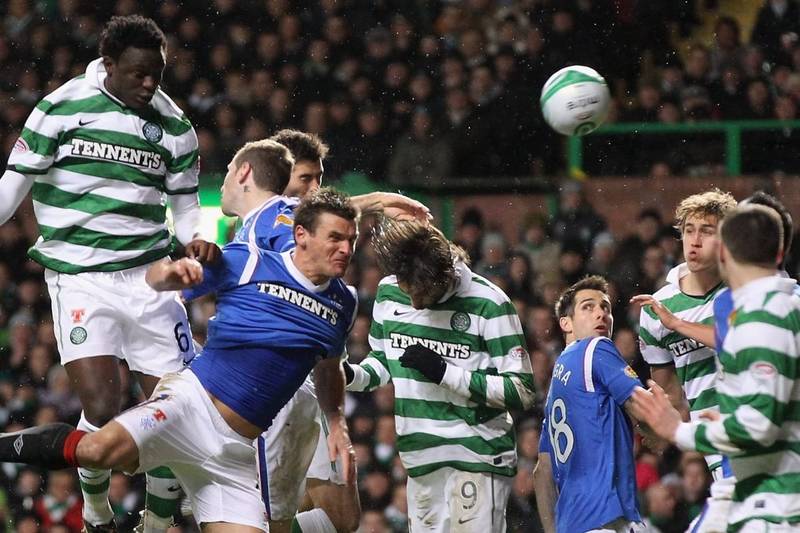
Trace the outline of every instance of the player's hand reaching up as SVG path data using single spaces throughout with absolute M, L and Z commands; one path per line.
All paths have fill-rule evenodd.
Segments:
M 649 380 L 650 391 L 639 388 L 633 391 L 631 411 L 635 418 L 647 424 L 654 433 L 660 437 L 671 442 L 675 442 L 675 433 L 682 420 L 680 414 L 672 405 L 667 394 L 655 381 Z
M 413 344 L 405 349 L 404 353 L 399 360 L 402 367 L 415 369 L 421 373 L 428 379 L 436 384 L 440 384 L 444 376 L 447 366 L 443 357 L 431 350 L 419 344 Z
M 203 264 L 214 263 L 221 257 L 221 250 L 215 243 L 206 241 L 202 239 L 194 239 L 185 246 L 185 252 L 187 257 L 198 261 Z
M 676 330 L 680 321 L 681 320 L 677 317 L 659 301 L 655 299 L 652 295 L 646 294 L 634 295 L 630 300 L 630 303 L 642 306 L 650 306 L 661 322 L 666 329 Z

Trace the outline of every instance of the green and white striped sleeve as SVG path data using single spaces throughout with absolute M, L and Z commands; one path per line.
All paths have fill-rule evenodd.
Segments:
M 34 109 L 26 121 L 22 131 L 11 152 L 8 162 L 8 168 L 22 174 L 35 176 L 46 174 L 52 165 L 59 146 L 58 138 L 63 129 L 63 121 L 46 112 L 54 105 L 43 99 Z
M 373 319 L 370 329 L 369 340 L 372 350 L 364 360 L 358 365 L 352 365 L 351 367 L 354 372 L 354 379 L 347 385 L 346 390 L 355 392 L 370 391 L 387 384 L 391 381 L 391 375 L 388 368 L 388 363 L 385 353 L 384 344 L 383 327 L 381 323 Z
M 491 358 L 492 366 L 482 369 L 468 370 L 452 365 L 447 366 L 441 385 L 481 405 L 508 410 L 524 410 L 532 407 L 535 399 L 532 368 L 519 319 L 511 303 L 507 302 L 508 313 L 492 318 L 482 320 L 481 337 Z
M 683 423 L 676 432 L 676 442 L 682 449 L 694 449 L 704 453 L 720 452 L 730 456 L 747 455 L 747 451 L 768 448 L 776 443 L 794 403 L 792 398 L 794 382 L 798 376 L 798 338 L 800 319 L 800 311 L 795 310 L 783 317 L 764 310 L 757 310 L 749 312 L 738 312 L 719 357 L 725 372 L 725 379 L 716 387 L 723 416 L 719 421 Z

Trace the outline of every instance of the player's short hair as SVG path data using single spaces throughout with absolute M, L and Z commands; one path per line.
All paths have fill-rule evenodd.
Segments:
M 305 161 L 314 161 L 323 160 L 328 154 L 329 148 L 318 135 L 312 133 L 308 133 L 292 129 L 282 129 L 270 137 L 269 139 L 284 145 L 290 150 L 296 162 Z
M 688 217 L 697 216 L 703 218 L 713 216 L 717 218 L 717 221 L 721 221 L 728 212 L 735 208 L 737 204 L 735 199 L 730 193 L 722 191 L 717 188 L 705 192 L 692 195 L 682 200 L 677 207 L 675 213 L 676 227 L 682 235 Z
M 384 274 L 396 276 L 398 280 L 417 288 L 428 288 L 433 291 L 449 287 L 457 276 L 455 264 L 458 259 L 467 263 L 467 255 L 464 250 L 447 239 L 440 230 L 431 225 L 416 221 L 399 221 L 385 218 L 375 232 L 372 241 L 378 264 Z
M 166 39 L 164 33 L 152 19 L 138 15 L 112 17 L 102 30 L 99 42 L 99 51 L 102 56 L 107 56 L 116 61 L 128 47 L 145 49 L 161 50 L 166 47 Z
M 356 222 L 358 213 L 350 198 L 347 194 L 328 187 L 323 187 L 309 194 L 303 198 L 294 211 L 294 228 L 301 226 L 313 234 L 318 226 L 319 218 L 323 213 L 329 213 L 350 221 Z
M 244 162 L 249 163 L 253 171 L 253 179 L 258 188 L 267 191 L 271 191 L 280 194 L 286 187 L 289 181 L 294 160 L 288 148 L 281 144 L 267 139 L 263 139 L 246 143 L 234 156 L 233 161 L 234 167 L 238 169 Z
M 721 229 L 722 242 L 735 261 L 742 264 L 769 267 L 774 267 L 782 248 L 783 238 L 783 227 L 779 214 L 772 208 L 756 204 L 751 204 L 738 207 L 727 215 L 723 221 Z
M 784 205 L 775 197 L 763 191 L 756 191 L 755 193 L 741 201 L 739 205 L 761 205 L 769 207 L 775 210 L 781 218 L 783 233 L 783 249 L 785 258 L 792 244 L 794 231 L 793 222 L 791 215 Z
M 557 318 L 561 318 L 567 316 L 573 316 L 575 307 L 575 298 L 578 292 L 582 290 L 597 290 L 607 295 L 608 293 L 608 282 L 604 277 L 596 275 L 591 275 L 583 278 L 565 290 L 559 297 L 555 304 L 555 313 Z

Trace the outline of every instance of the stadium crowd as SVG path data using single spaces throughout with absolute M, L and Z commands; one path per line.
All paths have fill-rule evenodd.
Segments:
M 563 169 L 562 140 L 544 126 L 537 104 L 539 90 L 549 75 L 566 64 L 588 64 L 606 76 L 615 99 L 609 120 L 674 124 L 688 120 L 795 119 L 800 91 L 800 21 L 797 2 L 766 2 L 748 44 L 741 40 L 742 29 L 733 17 L 720 16 L 712 46 L 695 44 L 683 58 L 672 39 L 674 25 L 686 36 L 696 23 L 695 2 L 583 0 L 578 2 L 469 0 L 426 3 L 393 1 L 326 0 L 300 3 L 278 0 L 269 2 L 172 0 L 143 2 L 121 0 L 100 5 L 78 0 L 11 0 L 0 14 L 0 111 L 3 125 L 0 146 L 7 155 L 30 110 L 40 98 L 82 71 L 95 54 L 100 28 L 110 15 L 136 12 L 152 16 L 169 36 L 169 51 L 163 86 L 197 126 L 205 171 L 222 171 L 235 147 L 288 126 L 319 134 L 331 144 L 332 154 L 326 169 L 330 178 L 352 170 L 402 187 L 425 187 L 449 176 L 544 175 Z M 587 171 L 598 174 L 644 174 L 659 162 L 672 173 L 717 172 L 724 148 L 721 134 L 698 133 L 703 150 L 697 151 L 692 136 L 596 137 L 588 142 Z M 797 170 L 797 134 L 792 130 L 744 133 L 744 171 Z M 638 146 L 633 158 L 629 149 L 632 142 Z
M 671 2 L 601 2 L 491 1 L 439 2 L 434 10 L 419 3 L 320 0 L 301 4 L 277 0 L 257 5 L 231 0 L 200 2 L 165 0 L 145 9 L 169 35 L 170 49 L 164 85 L 197 127 L 205 170 L 219 171 L 244 141 L 262 138 L 281 127 L 296 127 L 319 134 L 332 145 L 325 175 L 335 178 L 351 170 L 397 186 L 424 186 L 445 176 L 544 174 L 561 168 L 560 140 L 543 126 L 535 104 L 537 89 L 557 66 L 572 62 L 593 65 L 608 78 L 617 97 L 612 120 L 670 123 L 705 119 L 795 118 L 800 89 L 800 7 L 792 0 L 781 14 L 767 1 L 748 44 L 741 44 L 736 20 L 720 18 L 713 47 L 694 46 L 682 63 L 669 40 L 669 23 L 688 33 L 693 23 L 691 1 L 676 9 Z M 563 347 L 552 309 L 559 290 L 590 272 L 609 277 L 615 297 L 615 343 L 643 379 L 648 375 L 637 348 L 638 309 L 627 305 L 628 297 L 660 288 L 669 268 L 683 261 L 676 233 L 654 208 L 634 213 L 631 235 L 611 235 L 576 181 L 561 185 L 560 208 L 551 216 L 532 215 L 520 224 L 520 240 L 512 246 L 484 219 L 478 208 L 467 211 L 458 223 L 456 240 L 469 251 L 475 271 L 490 278 L 512 297 L 524 325 L 535 372 L 538 402 L 534 411 L 517 414 L 520 464 L 509 508 L 509 531 L 539 531 L 531 474 L 537 453 L 541 413 L 553 362 Z M 41 267 L 25 258 L 38 230 L 28 205 L 0 228 L 0 429 L 8 431 L 59 420 L 75 423 L 81 407 L 58 361 L 52 319 Z M 3 14 L 0 35 L 0 101 L 2 152 L 7 156 L 31 107 L 44 95 L 79 73 L 94 56 L 99 28 L 109 15 L 144 11 L 141 2 L 118 0 L 108 12 L 77 0 L 44 1 L 10 0 Z M 346 405 L 358 461 L 364 531 L 405 531 L 406 524 L 405 474 L 396 454 L 391 387 L 369 394 L 351 395 Z M 645 516 L 662 533 L 683 531 L 700 509 L 710 481 L 701 456 L 672 449 L 638 448 L 637 481 Z M 80 531 L 80 502 L 74 471 L 46 473 L 3 463 L 0 469 L 0 517 L 8 531 Z M 714 163 L 714 142 L 704 143 L 702 155 L 683 146 L 675 151 L 661 138 L 641 140 L 634 159 L 599 141 L 588 149 L 603 150 L 598 173 L 646 173 L 659 163 L 675 174 Z M 367 355 L 371 300 L 381 277 L 364 232 L 347 280 L 358 288 L 361 308 L 347 346 L 352 363 Z M 744 163 L 746 171 L 797 170 L 796 134 L 789 130 L 743 139 L 773 149 L 752 151 Z M 110 495 L 121 531 L 134 527 L 142 504 L 142 480 L 114 474 Z M 201 343 L 214 301 L 205 299 L 189 307 L 195 335 Z M 127 405 L 142 399 L 140 390 L 130 385 Z

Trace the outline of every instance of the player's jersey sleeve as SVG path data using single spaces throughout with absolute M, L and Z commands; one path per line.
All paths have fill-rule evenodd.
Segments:
M 174 119 L 172 127 L 175 134 L 171 160 L 167 164 L 165 180 L 166 193 L 172 195 L 181 194 L 190 194 L 198 192 L 199 173 L 200 167 L 198 141 L 195 131 L 185 116 L 180 119 Z
M 294 216 L 292 208 L 287 206 L 282 209 L 274 218 L 267 216 L 259 215 L 254 224 L 254 228 L 256 239 L 256 245 L 262 249 L 282 252 L 295 248 L 293 233 Z
M 727 334 L 728 328 L 728 320 L 729 316 L 733 310 L 733 303 L 731 289 L 725 288 L 718 294 L 713 303 L 714 323 L 715 346 L 718 351 L 722 349 L 724 339 Z
M 612 341 L 604 337 L 599 337 L 592 341 L 587 348 L 585 356 L 589 361 L 584 363 L 584 368 L 591 364 L 592 387 L 602 387 L 607 390 L 617 404 L 622 407 L 636 388 L 642 385 L 637 375 L 621 356 Z
M 43 99 L 36 106 L 26 121 L 22 131 L 13 147 L 8 160 L 8 169 L 27 175 L 41 175 L 47 173 L 53 163 L 58 150 L 59 143 L 58 139 L 63 129 L 64 120 L 60 120 L 58 115 L 49 113 L 54 109 L 55 104 Z
M 648 364 L 653 365 L 674 364 L 674 360 L 671 352 L 663 345 L 662 340 L 665 335 L 665 330 L 656 315 L 645 306 L 640 312 L 639 333 L 639 338 L 640 350 L 644 359 Z
M 379 306 L 384 306 L 388 303 L 375 303 L 373 310 L 373 319 L 370 327 L 369 340 L 371 350 L 367 357 L 358 365 L 353 365 L 354 379 L 347 386 L 348 391 L 369 391 L 389 383 L 391 379 L 384 344 L 384 330 L 383 325 L 377 317 L 380 316 Z M 378 295 L 383 287 L 379 286 Z M 376 301 L 380 302 L 380 298 L 376 297 Z
M 221 257 L 216 263 L 203 265 L 203 282 L 181 292 L 185 300 L 191 300 L 209 293 L 232 288 L 238 285 L 251 255 L 258 252 L 249 249 L 247 245 L 236 243 L 231 243 L 223 248 Z

